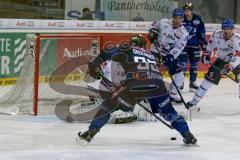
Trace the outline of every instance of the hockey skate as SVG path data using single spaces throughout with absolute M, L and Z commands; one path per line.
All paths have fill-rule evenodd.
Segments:
M 98 129 L 94 130 L 88 130 L 83 133 L 79 132 L 77 137 L 76 140 L 80 145 L 85 146 L 89 143 L 92 139 L 99 131 Z
M 194 82 L 190 81 L 189 88 L 189 92 L 194 92 L 200 87 L 196 84 L 195 80 Z
M 200 107 L 197 107 L 195 106 L 199 103 L 195 100 L 192 100 L 186 103 L 187 110 L 188 109 L 192 109 L 190 110 L 195 111 L 199 112 L 200 111 Z
M 191 131 L 187 132 L 183 140 L 184 143 L 187 144 L 196 144 L 197 143 L 197 139 L 193 136 L 191 132 L 189 132 Z

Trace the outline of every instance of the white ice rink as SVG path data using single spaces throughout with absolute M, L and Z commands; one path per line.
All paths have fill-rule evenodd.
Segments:
M 219 86 L 214 87 L 208 92 L 206 97 L 200 102 L 201 109 L 200 113 L 194 113 L 192 122 L 188 122 L 192 132 L 198 140 L 198 145 L 194 146 L 187 146 L 183 144 L 181 136 L 175 131 L 169 129 L 159 122 L 140 122 L 129 124 L 119 125 L 107 124 L 88 146 L 84 147 L 78 145 L 75 140 L 78 131 L 83 131 L 87 129 L 88 124 L 72 124 L 63 122 L 52 116 L 40 116 L 36 117 L 30 116 L 12 116 L 0 115 L 0 159 L 3 160 L 95 160 L 240 160 L 240 100 L 238 97 L 238 85 L 229 80 L 223 79 Z M 183 94 L 187 101 L 192 97 L 192 93 L 187 93 L 188 87 L 187 86 Z M 174 107 L 178 110 L 185 111 L 182 104 Z M 178 140 L 172 141 L 169 139 L 175 135 Z

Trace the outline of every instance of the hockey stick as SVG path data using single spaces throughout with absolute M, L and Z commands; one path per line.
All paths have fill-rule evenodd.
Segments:
M 176 84 L 172 76 L 169 71 L 168 67 L 166 66 L 168 74 L 169 74 L 171 80 L 179 95 L 186 109 L 188 109 L 187 105 L 182 95 L 179 90 L 179 89 Z M 154 43 L 153 43 L 158 53 L 161 55 L 161 53 L 155 40 Z M 189 118 L 191 122 L 192 120 L 192 114 L 190 109 L 189 111 Z
M 166 126 L 171 129 L 175 129 L 173 127 L 164 121 L 159 117 L 152 112 L 147 108 L 144 106 L 139 102 L 136 103 L 147 112 L 153 116 L 158 120 L 164 124 Z

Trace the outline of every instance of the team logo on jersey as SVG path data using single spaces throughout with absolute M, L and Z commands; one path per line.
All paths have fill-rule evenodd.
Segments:
M 190 32 L 194 29 L 193 28 L 192 26 L 186 26 L 187 31 Z
M 200 21 L 199 20 L 195 20 L 194 19 L 193 24 L 198 25 L 200 24 Z

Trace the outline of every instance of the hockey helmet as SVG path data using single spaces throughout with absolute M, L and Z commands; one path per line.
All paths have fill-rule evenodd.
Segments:
M 175 16 L 184 17 L 184 13 L 182 9 L 178 8 L 175 8 L 172 13 L 172 16 L 175 17 Z
M 131 42 L 133 46 L 137 46 L 142 48 L 146 48 L 146 41 L 144 37 L 140 34 L 135 34 L 131 36 Z
M 225 19 L 222 23 L 222 29 L 229 28 L 230 29 L 234 29 L 234 21 L 232 19 L 229 18 Z
M 193 10 L 193 6 L 192 3 L 188 2 L 183 5 L 183 10 L 189 10 L 187 9 Z

